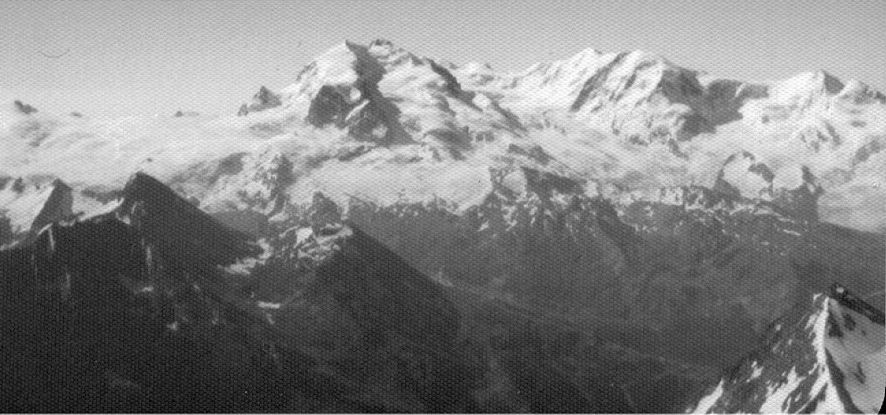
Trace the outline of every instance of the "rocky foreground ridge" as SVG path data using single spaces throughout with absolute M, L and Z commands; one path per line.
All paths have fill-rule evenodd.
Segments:
M 770 413 L 875 413 L 882 412 L 884 371 L 884 313 L 840 286 L 835 284 L 828 293 L 817 294 L 803 307 L 798 308 L 772 325 L 767 332 L 763 345 L 738 365 L 708 394 L 693 409 L 697 412 L 720 413 L 747 412 Z
M 775 304 L 740 304 L 759 299 L 734 297 L 739 283 L 720 295 L 707 284 L 722 269 L 735 285 L 754 274 L 733 275 L 729 265 L 750 266 L 741 256 L 784 257 L 797 278 L 782 293 L 802 300 L 832 277 L 804 249 L 780 251 L 828 235 L 829 229 L 802 230 L 806 241 L 773 239 L 772 252 L 749 251 L 739 242 L 679 247 L 664 263 L 648 263 L 657 235 L 638 232 L 619 219 L 611 204 L 603 200 L 572 201 L 571 212 L 551 212 L 510 225 L 490 218 L 488 228 L 505 233 L 501 238 L 456 237 L 464 249 L 433 249 L 451 222 L 459 220 L 429 206 L 402 206 L 396 212 L 371 206 L 351 207 L 347 217 L 319 193 L 296 227 L 277 223 L 261 238 L 230 229 L 148 175 L 138 174 L 132 178 L 110 210 L 90 217 L 61 219 L 46 225 L 25 244 L 2 251 L 4 350 L 12 364 L 4 368 L 4 396 L 19 397 L 5 403 L 9 410 L 76 410 L 248 411 L 275 409 L 289 411 L 453 411 L 653 412 L 681 410 L 715 382 L 718 372 L 756 346 L 755 328 L 781 313 Z M 704 219 L 668 211 L 693 224 L 695 236 L 705 235 Z M 511 270 L 527 269 L 524 279 L 503 280 L 508 259 L 516 261 Z M 719 398 L 741 411 L 752 401 Z M 544 209 L 518 205 L 513 208 L 521 216 Z M 856 287 L 876 286 L 873 278 L 850 280 Z M 790 320 L 778 324 L 798 330 L 810 325 Z M 858 269 L 843 273 L 850 263 L 838 265 L 835 275 L 857 275 Z M 798 338 L 796 347 L 809 348 L 814 336 Z M 499 252 L 516 249 L 526 259 L 510 258 Z M 785 363 L 774 358 L 770 370 L 782 370 Z M 439 261 L 443 264 L 436 273 L 422 272 Z M 696 274 L 690 281 L 677 282 L 681 273 Z M 476 255 L 493 262 L 480 269 Z M 431 230 L 421 237 L 410 226 Z M 625 279 L 638 272 L 643 280 Z

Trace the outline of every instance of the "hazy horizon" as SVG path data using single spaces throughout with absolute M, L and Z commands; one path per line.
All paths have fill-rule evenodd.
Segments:
M 121 1 L 53 2 L 20 0 L 0 2 L 0 90 L 50 113 L 78 111 L 90 116 L 167 115 L 180 109 L 210 114 L 232 114 L 263 85 L 276 91 L 294 82 L 296 74 L 317 55 L 345 39 L 364 44 L 381 37 L 417 54 L 458 63 L 486 62 L 499 71 L 519 71 L 536 62 L 565 59 L 589 47 L 608 52 L 644 50 L 662 55 L 678 65 L 723 77 L 756 81 L 783 79 L 801 72 L 823 69 L 844 80 L 857 79 L 886 92 L 886 45 L 880 24 L 886 20 L 886 7 L 880 1 L 654 1 L 434 1 L 396 0 L 384 1 L 216 2 L 125 2 Z

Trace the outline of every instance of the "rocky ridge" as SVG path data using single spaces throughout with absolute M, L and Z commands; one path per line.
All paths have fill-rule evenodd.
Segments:
M 699 413 L 746 412 L 812 413 L 829 412 L 858 413 L 873 413 L 881 410 L 883 394 L 879 385 L 883 376 L 884 316 L 882 311 L 870 305 L 841 286 L 835 285 L 825 294 L 817 294 L 809 302 L 773 324 L 767 332 L 763 346 L 748 356 L 725 377 L 692 409 Z

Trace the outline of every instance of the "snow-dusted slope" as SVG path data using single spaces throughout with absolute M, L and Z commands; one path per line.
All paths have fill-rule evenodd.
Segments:
M 3 211 L 7 221 L 4 230 L 0 224 L 0 247 L 14 244 L 29 236 L 34 235 L 47 225 L 57 221 L 71 219 L 74 201 L 71 190 L 66 184 L 58 179 L 48 183 L 30 183 L 26 184 L 21 180 L 9 181 L 8 186 L 0 187 L 0 203 L 5 207 Z
M 886 382 L 886 350 L 884 346 L 884 314 L 836 284 L 828 294 L 816 294 L 806 307 L 779 321 L 770 328 L 765 345 L 732 370 L 731 374 L 720 381 L 712 391 L 701 399 L 693 411 L 699 413 L 749 412 L 754 413 L 877 413 L 881 410 Z
M 152 177 L 138 173 L 129 180 L 115 209 L 90 218 L 47 225 L 30 244 L 0 251 L 1 320 L 0 353 L 11 364 L 1 367 L 0 392 L 15 398 L 1 401 L 0 407 L 11 410 L 55 412 L 61 408 L 92 412 L 145 410 L 180 412 L 279 410 L 293 412 L 328 412 L 336 409 L 354 412 L 538 412 L 667 411 L 673 404 L 659 396 L 684 397 L 694 384 L 709 375 L 709 369 L 638 349 L 617 336 L 620 328 L 588 327 L 557 315 L 542 316 L 532 309 L 441 284 L 405 261 L 402 254 L 350 223 L 344 223 L 332 202 L 315 195 L 309 226 L 297 227 L 257 240 L 227 228 Z M 528 187 L 539 191 L 557 180 L 524 172 Z

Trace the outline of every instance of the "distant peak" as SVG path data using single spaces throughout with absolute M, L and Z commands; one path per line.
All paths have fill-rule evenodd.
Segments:
M 188 117 L 195 117 L 200 115 L 199 112 L 194 111 L 178 110 L 173 114 L 174 119 L 175 118 Z
M 839 93 L 840 98 L 853 100 L 857 104 L 870 103 L 876 101 L 882 103 L 886 103 L 886 96 L 881 92 L 874 90 L 868 85 L 862 82 L 853 79 L 846 82 L 843 88 Z
M 480 72 L 478 71 L 490 72 L 494 70 L 489 63 L 483 62 L 484 63 L 478 62 L 469 62 L 463 65 L 462 65 L 461 69 L 470 72 Z
M 252 103 L 248 105 L 246 104 L 242 104 L 237 114 L 239 116 L 244 116 L 254 112 L 262 111 L 266 109 L 281 106 L 282 102 L 280 96 L 276 94 L 266 87 L 265 86 L 261 86 L 258 92 L 253 96 Z
M 281 105 L 279 96 L 272 92 L 271 90 L 264 86 L 261 86 L 258 92 L 254 95 L 253 100 L 253 105 L 264 107 L 260 109 L 262 109 Z M 261 110 L 259 109 L 252 109 L 255 110 Z
M 837 94 L 844 88 L 844 84 L 836 77 L 829 73 L 823 70 L 809 71 L 801 73 L 783 82 L 784 85 L 789 87 L 796 92 L 821 92 L 829 94 Z
M 30 105 L 26 104 L 19 100 L 15 100 L 14 103 L 16 110 L 21 113 L 27 115 L 38 112 L 36 108 Z

